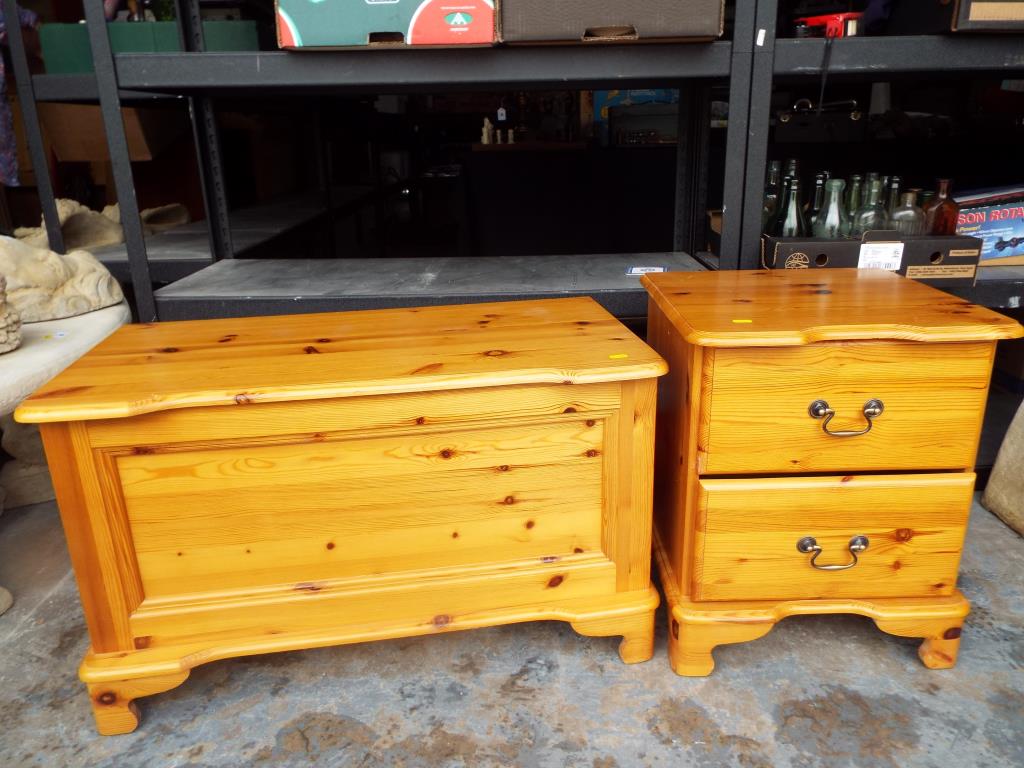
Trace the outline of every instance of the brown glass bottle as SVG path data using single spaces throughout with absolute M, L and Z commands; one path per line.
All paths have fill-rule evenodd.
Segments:
M 934 235 L 956 235 L 956 227 L 959 211 L 959 205 L 950 197 L 951 183 L 949 179 L 937 179 L 938 190 L 936 196 L 924 207 L 925 219 L 925 232 Z

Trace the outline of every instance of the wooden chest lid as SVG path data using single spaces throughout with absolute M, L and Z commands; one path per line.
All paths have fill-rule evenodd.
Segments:
M 653 300 L 689 344 L 712 347 L 789 346 L 825 341 L 885 339 L 930 342 L 991 340 L 1021 337 L 1024 329 L 1012 319 L 942 291 L 884 270 L 870 269 L 825 269 L 817 270 L 756 270 L 647 274 L 641 280 Z
M 649 378 L 663 375 L 668 367 L 658 355 L 589 297 L 561 299 L 129 325 L 120 329 L 22 403 L 14 415 L 22 422 L 52 422 L 124 417 L 176 408 L 542 383 L 585 383 Z

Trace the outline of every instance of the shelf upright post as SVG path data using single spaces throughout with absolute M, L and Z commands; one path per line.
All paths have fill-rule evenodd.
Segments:
M 139 211 L 125 130 L 122 116 L 118 80 L 102 2 L 98 0 L 83 0 L 84 8 L 101 110 L 120 211 L 120 218 L 125 237 L 130 274 L 134 291 L 136 318 L 139 322 L 149 322 L 157 319 L 155 302 L 142 224 Z
M 756 15 L 761 0 L 740 0 L 736 5 L 735 11 L 728 99 L 729 111 L 727 128 L 723 194 L 723 211 L 721 245 L 719 259 L 719 269 L 737 269 L 740 265 L 741 239 L 741 225 L 744 214 L 744 181 L 746 174 L 747 144 L 750 121 L 751 77 L 752 73 Z
M 29 67 L 22 31 L 18 19 L 16 0 L 2 0 L 7 32 L 25 135 L 36 178 L 37 190 L 50 249 L 58 253 L 65 253 L 65 247 L 57 210 L 55 197 L 39 120 L 32 77 Z
M 326 211 L 325 219 L 327 230 L 325 234 L 325 243 L 331 257 L 337 257 L 337 251 L 335 233 L 335 215 L 333 197 L 333 167 L 331 147 L 326 138 L 324 107 L 320 103 L 315 109 L 313 122 L 315 157 L 319 190 L 322 194 Z
M 778 0 L 757 0 L 756 28 L 751 78 L 751 92 L 748 117 L 748 137 L 746 151 L 746 164 L 740 250 L 740 268 L 760 268 L 760 243 L 764 187 L 767 165 L 767 155 L 774 70 L 774 58 L 778 5 Z
M 677 136 L 675 212 L 673 250 L 686 252 L 691 255 L 704 248 L 705 241 L 708 176 L 708 161 L 710 122 L 710 96 L 708 87 L 703 84 L 680 84 L 680 91 Z
M 214 261 L 234 257 L 228 205 L 215 112 L 211 97 L 203 95 L 188 97 L 188 106 L 196 150 L 210 245 L 211 255 Z M 175 0 L 179 36 L 184 52 L 205 52 L 205 46 L 198 0 Z

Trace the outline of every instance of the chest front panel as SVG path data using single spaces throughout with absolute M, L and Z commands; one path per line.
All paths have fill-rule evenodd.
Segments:
M 550 421 L 321 439 L 302 434 L 282 443 L 233 442 L 223 446 L 174 447 L 152 454 L 119 456 L 115 464 L 147 598 L 266 586 L 290 582 L 315 582 L 366 575 L 571 555 L 600 550 L 603 420 L 559 416 Z

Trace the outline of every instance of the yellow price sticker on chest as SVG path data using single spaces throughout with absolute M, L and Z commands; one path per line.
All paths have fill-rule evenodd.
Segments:
M 609 355 L 609 359 L 617 360 L 618 359 L 627 359 L 629 354 L 623 353 L 616 353 Z
M 751 319 L 733 319 L 732 322 L 736 324 L 750 324 L 754 321 Z

